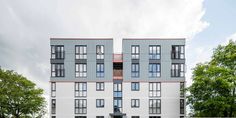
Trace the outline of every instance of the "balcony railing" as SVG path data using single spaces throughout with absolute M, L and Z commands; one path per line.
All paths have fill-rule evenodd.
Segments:
M 113 54 L 113 62 L 123 62 L 123 54 Z
M 123 71 L 122 70 L 118 70 L 114 69 L 113 72 L 113 79 L 123 79 Z

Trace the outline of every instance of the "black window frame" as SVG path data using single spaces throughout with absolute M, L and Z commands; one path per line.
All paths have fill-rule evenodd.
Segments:
M 122 94 L 123 87 L 122 89 L 122 83 L 114 83 L 113 86 L 113 104 L 114 112 L 121 112 L 123 107 L 123 103 L 121 102 L 123 102 L 122 97 L 123 92 Z M 115 106 L 116 103 L 118 106 Z
M 87 77 L 87 63 L 75 63 L 75 76 L 76 78 L 86 78 Z M 82 70 L 80 70 L 80 66 L 82 66 Z M 80 76 L 81 74 L 82 76 Z M 77 67 L 79 67 L 77 68 Z M 84 69 L 84 68 L 86 68 Z M 85 67 L 84 67 L 85 66 Z
M 74 95 L 76 97 L 87 97 L 87 82 L 75 82 L 74 87 L 75 92 Z M 82 90 L 80 90 L 81 87 L 79 86 L 82 86 Z M 78 84 L 78 88 L 77 86 Z
M 185 97 L 185 89 L 184 91 L 185 87 L 185 82 L 180 82 L 180 97 Z
M 131 118 L 140 118 L 140 116 L 131 116 Z
M 96 116 L 96 118 L 106 118 L 103 116 Z
M 131 59 L 140 59 L 140 46 L 138 45 L 131 45 Z M 133 52 L 133 48 L 134 46 L 134 50 Z
M 105 55 L 105 46 L 103 45 L 96 45 L 96 59 L 104 59 L 105 58 L 104 53 Z M 100 46 L 100 50 L 99 48 Z
M 148 66 L 149 70 L 149 78 L 154 78 L 161 77 L 161 64 L 159 63 L 149 63 L 149 68 Z M 154 65 L 156 68 L 156 70 L 154 70 Z M 158 69 L 159 66 L 159 71 Z M 158 77 L 158 75 L 159 75 L 159 76 Z
M 131 99 L 131 108 L 139 108 L 140 106 L 140 99 Z M 134 103 L 134 104 L 133 105 L 133 103 Z
M 152 60 L 160 60 L 161 58 L 161 46 L 159 45 L 149 45 L 149 59 Z M 153 50 L 155 46 L 156 50 L 157 51 Z M 159 50 L 158 51 L 158 49 L 159 49 Z M 159 57 L 159 58 L 158 59 L 158 57 Z
M 185 110 L 184 112 L 184 107 L 185 103 L 184 99 L 180 99 L 180 114 L 184 114 Z
M 104 91 L 105 89 L 105 83 L 103 82 L 96 82 L 96 91 Z
M 149 114 L 161 114 L 161 103 L 161 99 L 149 99 Z M 156 100 L 156 105 L 150 104 L 153 103 L 155 103 Z M 160 104 L 158 107 L 158 100 Z M 158 110 L 159 108 L 160 110 L 159 109 L 160 112 L 158 112 Z M 153 102 L 151 102 L 151 101 L 152 101 Z M 150 107 L 150 105 L 151 105 L 151 106 Z M 155 111 L 155 112 L 154 113 L 154 111 Z
M 139 91 L 140 89 L 140 83 L 138 82 L 131 82 L 131 91 Z M 133 89 L 133 87 L 134 87 L 134 88 Z
M 171 66 L 171 77 L 185 77 L 185 64 L 183 63 L 172 63 Z
M 185 45 L 172 45 L 171 54 L 171 59 L 185 59 Z
M 51 114 L 56 114 L 56 99 L 51 99 Z
M 87 59 L 87 45 L 75 45 L 75 59 Z M 81 51 L 82 48 L 82 53 Z M 85 53 L 84 51 L 85 49 Z
M 131 63 L 131 77 L 134 78 L 139 78 L 140 74 L 140 64 L 138 63 Z M 134 67 L 134 68 L 133 69 L 133 67 Z
M 51 63 L 51 77 L 65 77 L 65 70 L 64 63 Z M 55 74 L 56 75 L 53 74 L 54 72 Z M 54 65 L 54 70 L 53 68 Z
M 65 59 L 65 50 L 64 45 L 51 45 L 51 59 Z
M 104 78 L 105 74 L 105 64 L 103 63 L 97 63 L 96 66 L 96 77 L 99 78 Z M 103 67 L 103 68 L 102 69 L 102 67 Z
M 104 108 L 105 106 L 105 100 L 103 99 L 96 99 L 96 108 Z M 103 103 L 103 104 L 102 105 L 102 103 Z
M 75 99 L 74 102 L 74 113 L 77 114 L 87 114 L 87 99 Z M 82 112 L 80 112 L 80 109 L 82 109 Z M 82 105 L 79 104 L 82 103 Z M 78 108 L 78 113 L 77 111 Z M 77 101 L 78 101 L 79 102 L 77 102 Z M 80 103 L 80 101 L 81 101 L 81 102 Z M 78 106 L 77 104 L 78 103 Z M 85 105 L 84 106 L 84 104 L 85 104 Z
M 149 97 L 161 97 L 161 86 L 161 82 L 149 82 Z M 154 84 L 157 84 L 155 85 L 156 87 L 155 89 Z M 158 89 L 158 85 L 159 87 L 160 89 Z
M 51 82 L 51 97 L 56 97 L 56 82 Z

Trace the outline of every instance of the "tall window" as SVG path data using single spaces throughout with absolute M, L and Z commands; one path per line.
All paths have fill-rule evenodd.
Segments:
M 87 77 L 87 64 L 75 64 L 76 67 L 75 72 L 75 76 L 78 77 Z
M 97 63 L 96 74 L 97 77 L 104 77 L 104 64 L 102 63 Z
M 87 118 L 87 116 L 75 116 L 75 118 Z
M 96 107 L 99 108 L 104 108 L 104 103 L 105 105 L 104 100 L 105 99 L 96 99 Z
M 64 72 L 65 74 L 64 69 L 64 64 L 60 63 L 56 63 L 58 64 L 51 64 L 51 77 L 64 77 Z
M 132 45 L 131 48 L 131 59 L 139 59 L 139 54 L 140 54 L 139 50 L 139 46 L 137 45 Z
M 139 82 L 131 82 L 131 90 L 134 91 L 139 91 L 140 85 L 139 87 Z
M 51 95 L 52 97 L 56 97 L 56 84 L 57 83 L 53 82 L 51 84 Z
M 96 118 L 104 118 L 104 116 L 96 116 Z
M 159 99 L 150 99 L 149 102 L 149 113 L 152 114 L 160 114 L 161 112 L 161 100 Z
M 51 114 L 56 114 L 56 99 L 52 99 L 51 102 Z
M 97 45 L 96 48 L 97 59 L 104 59 L 104 45 Z
M 160 97 L 161 95 L 161 83 L 159 82 L 150 82 L 149 85 L 149 96 L 152 97 Z
M 160 77 L 161 75 L 161 69 L 160 64 L 152 63 L 150 63 L 149 66 L 149 77 Z
M 184 114 L 184 99 L 180 99 L 180 114 Z
M 174 77 L 184 77 L 184 64 L 182 63 L 172 63 L 171 70 L 171 76 Z
M 76 45 L 75 48 L 75 59 L 87 59 L 87 46 L 85 45 Z
M 131 107 L 134 108 L 138 108 L 140 105 L 140 100 L 138 99 L 131 99 Z
M 64 46 L 60 45 L 51 45 L 51 59 L 64 59 Z
M 87 83 L 85 82 L 76 82 L 75 85 L 75 97 L 86 97 L 87 95 Z
M 180 97 L 184 97 L 184 89 L 185 87 L 184 82 L 180 82 Z
M 114 94 L 114 104 L 113 102 L 114 108 L 114 112 L 121 112 L 122 106 L 122 84 L 120 83 L 114 83 L 114 89 L 113 87 L 114 92 L 113 96 Z
M 75 99 L 75 114 L 86 114 L 87 112 L 87 100 L 85 99 Z
M 160 59 L 161 57 L 161 52 L 160 54 L 161 50 L 160 52 L 160 46 L 158 45 L 150 45 L 149 48 L 149 59 Z
M 96 82 L 96 91 L 104 91 L 104 82 Z
M 185 57 L 184 51 L 185 53 L 184 45 L 174 45 L 173 47 L 172 45 L 171 58 L 174 59 L 184 59 Z
M 131 116 L 131 118 L 141 118 L 138 116 Z
M 139 77 L 139 63 L 132 63 L 131 68 L 131 77 Z

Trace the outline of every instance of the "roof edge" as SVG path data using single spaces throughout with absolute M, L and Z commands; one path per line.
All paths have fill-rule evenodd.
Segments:
M 186 40 L 186 38 L 123 38 L 123 40 Z
M 54 38 L 50 38 L 50 40 L 113 40 L 113 38 L 60 38 L 52 37 Z

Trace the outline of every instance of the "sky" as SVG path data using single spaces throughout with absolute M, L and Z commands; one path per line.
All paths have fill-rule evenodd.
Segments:
M 186 60 L 187 69 L 186 74 L 187 86 L 191 85 L 191 69 L 198 63 L 208 61 L 212 54 L 213 48 L 220 44 L 226 44 L 229 39 L 236 39 L 236 0 L 36 0 L 0 0 L 0 64 L 1 68 L 6 69 L 13 70 L 25 76 L 32 81 L 36 83 L 38 87 L 45 89 L 44 95 L 48 98 L 49 94 L 50 60 L 50 48 L 49 39 L 52 37 L 99 37 L 97 38 L 105 37 L 114 38 L 114 52 L 121 52 L 121 42 L 122 38 L 136 37 L 143 38 L 147 37 L 168 38 L 177 38 L 181 37 L 186 38 Z

